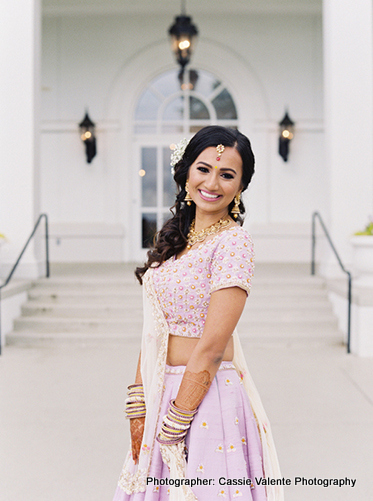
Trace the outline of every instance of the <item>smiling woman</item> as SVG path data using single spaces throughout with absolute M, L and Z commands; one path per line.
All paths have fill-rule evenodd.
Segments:
M 241 182 L 242 176 L 242 159 L 236 148 L 232 147 L 225 148 L 221 161 L 217 154 L 216 148 L 212 147 L 208 147 L 199 155 L 194 163 L 190 166 L 188 181 L 188 191 L 196 207 L 196 231 L 208 226 L 227 215 L 227 208 L 236 195 L 239 194 L 242 188 Z
M 137 268 L 136 275 L 145 288 L 143 337 L 135 383 L 129 387 L 126 411 L 130 420 L 131 446 L 118 483 L 114 501 L 203 501 L 220 496 L 230 499 L 241 496 L 248 501 L 283 501 L 282 487 L 254 481 L 265 478 L 281 478 L 269 424 L 259 397 L 250 377 L 235 328 L 240 317 L 251 288 L 254 254 L 250 235 L 242 228 L 244 207 L 238 196 L 247 188 L 254 172 L 254 158 L 249 140 L 238 131 L 216 126 L 210 126 L 200 130 L 191 140 L 174 168 L 174 176 L 178 189 L 173 217 L 165 223 L 157 237 L 154 249 L 150 250 L 144 267 Z M 238 476 L 248 478 L 243 485 L 231 487 Z M 219 478 L 233 479 L 221 489 Z

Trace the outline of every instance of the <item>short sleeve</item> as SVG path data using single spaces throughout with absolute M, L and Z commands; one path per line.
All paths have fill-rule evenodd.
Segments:
M 253 243 L 251 237 L 242 227 L 232 230 L 226 230 L 219 242 L 212 257 L 211 268 L 210 293 L 220 289 L 237 286 L 245 290 L 249 295 L 251 287 L 251 282 L 254 270 L 254 254 Z

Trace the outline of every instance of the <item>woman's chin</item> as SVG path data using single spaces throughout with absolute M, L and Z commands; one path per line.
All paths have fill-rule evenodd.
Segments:
M 220 218 L 224 217 L 229 214 L 228 213 L 228 206 L 219 206 L 208 203 L 204 204 L 196 204 L 196 214 L 197 216 L 202 215 L 206 216 L 211 215 L 215 215 L 219 217 Z

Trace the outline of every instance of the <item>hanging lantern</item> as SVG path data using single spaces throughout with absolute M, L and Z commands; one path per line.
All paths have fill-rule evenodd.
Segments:
M 198 72 L 195 70 L 191 69 L 188 71 L 184 72 L 184 69 L 181 69 L 178 75 L 178 79 L 180 84 L 180 88 L 183 90 L 194 90 L 198 80 Z
M 192 22 L 191 18 L 185 14 L 185 6 L 182 1 L 182 11 L 181 15 L 177 16 L 174 23 L 169 30 L 169 34 L 171 37 L 171 41 L 172 49 L 176 57 L 177 61 L 180 65 L 182 70 L 184 70 L 185 66 L 189 63 L 192 53 L 195 40 L 198 33 L 197 27 Z
M 285 162 L 287 162 L 289 153 L 289 145 L 294 136 L 294 128 L 295 124 L 290 118 L 287 111 L 286 111 L 285 115 L 279 124 L 280 129 L 279 130 L 280 134 L 279 139 L 279 153 Z
M 96 148 L 95 125 L 90 118 L 87 111 L 83 119 L 79 125 L 81 137 L 82 140 L 85 145 L 87 163 L 91 163 L 97 152 Z

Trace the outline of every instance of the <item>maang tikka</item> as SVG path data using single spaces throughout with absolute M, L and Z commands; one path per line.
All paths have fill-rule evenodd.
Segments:
M 221 156 L 225 149 L 225 146 L 221 144 L 219 144 L 216 148 L 216 150 L 218 154 L 216 160 L 219 161 L 221 160 Z
M 189 191 L 188 180 L 185 185 L 186 197 L 185 195 L 184 202 L 186 202 L 188 206 L 190 206 L 192 201 L 192 197 L 190 196 Z
M 231 213 L 232 213 L 234 218 L 237 219 L 240 212 L 239 206 L 241 199 L 241 194 L 239 193 L 234 197 L 234 201 L 235 203 L 233 209 L 232 207 Z

